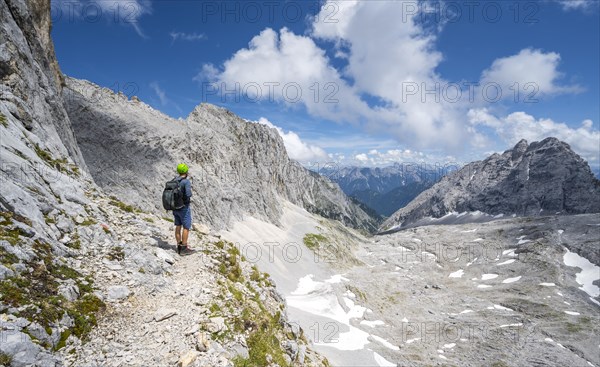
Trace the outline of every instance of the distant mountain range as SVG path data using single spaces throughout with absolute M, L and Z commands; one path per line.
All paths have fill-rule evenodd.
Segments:
M 358 167 L 322 168 L 318 172 L 327 177 L 338 184 L 345 193 L 370 208 L 381 216 L 386 217 L 407 204 L 423 191 L 430 187 L 449 171 L 453 170 L 457 167 L 430 167 L 424 165 L 406 164 L 397 164 L 381 168 Z
M 593 174 L 587 162 L 573 151 L 568 144 L 555 138 L 547 138 L 542 141 L 529 144 L 523 139 L 515 147 L 500 154 L 496 153 L 484 160 L 470 163 L 459 170 L 445 176 L 437 183 L 427 190 L 422 192 L 410 203 L 396 212 L 381 225 L 380 231 L 386 231 L 428 224 L 438 224 L 488 220 L 504 216 L 530 216 L 564 214 L 595 213 L 600 212 L 600 182 Z

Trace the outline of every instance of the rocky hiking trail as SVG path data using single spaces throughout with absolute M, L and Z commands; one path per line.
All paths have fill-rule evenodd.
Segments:
M 285 314 L 285 307 L 268 276 L 243 259 L 233 244 L 222 240 L 197 223 L 190 235 L 189 243 L 194 252 L 178 256 L 174 243 L 173 228 L 166 215 L 162 218 L 135 210 L 112 199 L 96 197 L 93 204 L 108 217 L 108 223 L 98 224 L 109 238 L 100 243 L 99 249 L 87 248 L 87 255 L 79 256 L 76 261 L 85 269 L 94 274 L 96 293 L 106 304 L 106 310 L 98 319 L 98 324 L 83 344 L 77 339 L 67 340 L 66 347 L 60 351 L 66 366 L 192 366 L 321 365 L 328 363 L 309 349 L 300 329 L 288 323 Z M 119 246 L 109 245 L 115 239 Z

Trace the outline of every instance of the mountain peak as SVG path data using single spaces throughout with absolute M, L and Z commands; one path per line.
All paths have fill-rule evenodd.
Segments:
M 527 140 L 521 140 L 513 149 L 505 151 L 502 155 L 495 155 L 482 161 L 474 162 L 449 175 L 443 180 L 421 194 L 406 206 L 395 213 L 382 225 L 383 229 L 400 226 L 404 227 L 423 220 L 428 217 L 439 218 L 451 213 L 478 212 L 488 214 L 491 220 L 493 216 L 522 215 L 595 213 L 600 212 L 600 186 L 591 171 L 586 161 L 573 151 L 568 144 L 552 137 L 527 145 Z

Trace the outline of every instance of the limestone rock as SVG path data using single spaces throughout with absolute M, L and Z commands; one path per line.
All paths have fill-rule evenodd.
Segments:
M 112 301 L 116 301 L 121 300 L 126 298 L 130 295 L 130 291 L 128 287 L 118 285 L 120 286 L 112 286 L 108 288 L 107 297 L 108 299 Z
M 198 352 L 193 350 L 190 350 L 180 358 L 176 365 L 179 367 L 187 367 L 193 364 L 196 360 L 198 356 Z
M 444 177 L 431 188 L 423 192 L 405 207 L 399 210 L 381 225 L 380 231 L 384 231 L 429 223 L 427 217 L 440 218 L 449 215 L 442 223 L 451 223 L 452 215 L 460 220 L 454 223 L 467 222 L 469 217 L 464 215 L 460 217 L 456 214 L 474 212 L 473 220 L 481 221 L 484 216 L 489 220 L 503 216 L 530 216 L 564 214 L 595 213 L 600 212 L 600 181 L 594 177 L 587 162 L 570 149 L 569 145 L 555 138 L 547 138 L 542 141 L 529 144 L 523 139 L 514 148 L 506 151 L 502 154 L 494 154 L 482 161 L 473 162 Z

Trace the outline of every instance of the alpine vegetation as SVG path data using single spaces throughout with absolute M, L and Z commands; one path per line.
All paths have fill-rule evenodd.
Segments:
M 600 333 L 600 180 L 600 135 L 597 118 L 599 36 L 598 2 L 557 0 L 534 3 L 487 2 L 483 5 L 429 1 L 340 1 L 267 3 L 245 2 L 201 2 L 0 0 L 0 366 L 88 367 L 103 366 L 253 367 L 490 366 L 600 366 L 597 337 Z

